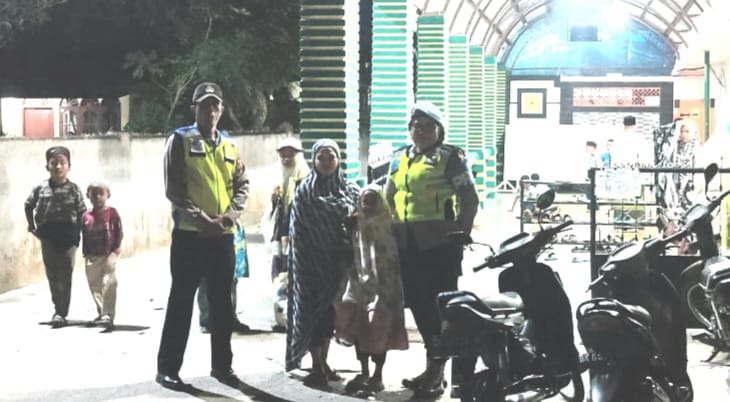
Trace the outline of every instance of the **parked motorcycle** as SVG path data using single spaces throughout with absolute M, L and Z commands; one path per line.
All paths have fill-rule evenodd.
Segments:
M 579 305 L 576 312 L 578 330 L 587 352 L 581 359 L 584 367 L 590 370 L 590 401 L 595 402 L 652 402 L 656 401 L 689 402 L 693 399 L 692 385 L 686 370 L 687 361 L 686 344 L 686 326 L 678 292 L 668 278 L 656 269 L 659 263 L 658 258 L 668 245 L 687 235 L 687 229 L 683 229 L 668 237 L 628 243 L 613 251 L 599 270 L 599 276 L 589 286 L 589 290 L 599 290 L 608 296 L 594 298 Z
M 711 360 L 720 352 L 730 352 L 730 259 L 720 256 L 712 226 L 712 213 L 730 192 L 726 191 L 716 198 L 705 205 L 697 204 L 692 206 L 685 215 L 686 226 L 696 237 L 696 244 L 700 252 L 701 260 L 691 265 L 680 274 L 680 292 L 685 307 L 705 330 L 693 338 L 713 347 L 713 351 L 707 361 Z M 705 194 L 707 198 L 707 185 L 717 173 L 717 165 L 705 168 Z
M 509 265 L 499 276 L 499 294 L 480 296 L 468 291 L 452 291 L 439 294 L 438 301 L 442 323 L 442 337 L 444 357 L 452 358 L 452 379 L 451 396 L 462 401 L 538 401 L 554 396 L 573 381 L 572 401 L 583 401 L 584 389 L 578 365 L 578 353 L 574 345 L 572 312 L 568 298 L 556 273 L 547 265 L 537 262 L 538 253 L 560 232 L 571 225 L 571 220 L 554 227 L 542 228 L 535 234 L 521 233 L 503 242 L 497 253 L 487 257 L 484 263 L 474 268 L 475 273 L 486 267 L 495 268 Z M 546 210 L 552 203 L 555 196 L 554 190 L 548 190 L 536 200 L 539 210 Z M 450 239 L 464 245 L 477 244 L 466 234 L 460 232 L 448 235 Z M 476 368 L 479 359 L 483 368 Z

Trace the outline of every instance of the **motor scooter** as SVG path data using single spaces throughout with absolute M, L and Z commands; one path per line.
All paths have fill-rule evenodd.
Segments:
M 547 265 L 537 262 L 538 253 L 560 232 L 571 225 L 571 220 L 554 227 L 544 228 L 540 225 L 540 231 L 534 234 L 521 233 L 503 242 L 497 253 L 486 258 L 484 263 L 472 269 L 476 272 L 486 268 L 508 267 L 499 274 L 499 294 L 480 296 L 468 291 L 441 292 L 437 298 L 442 324 L 442 349 L 444 357 L 452 359 L 452 377 L 451 396 L 462 401 L 539 401 L 556 395 L 572 382 L 574 395 L 565 397 L 573 401 L 583 401 L 584 390 L 578 364 L 578 353 L 574 343 L 572 313 L 568 298 L 556 273 Z M 555 194 L 554 190 L 548 190 L 537 198 L 537 206 L 543 211 L 552 204 Z M 463 245 L 479 244 L 462 232 L 449 234 L 449 239 Z
M 582 366 L 588 369 L 591 377 L 589 394 L 591 402 L 652 402 L 656 401 L 689 402 L 693 399 L 692 385 L 686 370 L 687 361 L 686 344 L 686 325 L 677 291 L 669 279 L 656 269 L 660 262 L 658 258 L 670 244 L 688 235 L 686 228 L 664 238 L 627 243 L 613 251 L 599 270 L 599 275 L 588 287 L 608 297 L 596 297 L 580 304 L 576 312 L 578 331 L 588 354 L 581 357 Z
M 696 243 L 700 253 L 701 260 L 687 267 L 680 275 L 680 293 L 685 309 L 697 320 L 704 330 L 693 338 L 713 347 L 712 353 L 706 361 L 710 361 L 720 352 L 730 352 L 730 259 L 724 256 L 720 256 L 712 226 L 712 213 L 730 192 L 726 191 L 711 201 L 707 196 L 707 185 L 717 173 L 717 164 L 705 168 L 705 195 L 708 201 L 707 205 L 697 204 L 692 206 L 687 212 L 684 219 L 688 230 L 696 236 Z

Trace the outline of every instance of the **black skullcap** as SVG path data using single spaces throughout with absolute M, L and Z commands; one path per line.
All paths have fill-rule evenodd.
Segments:
M 633 126 L 636 124 L 636 120 L 634 116 L 630 115 L 626 116 L 625 116 L 623 120 L 623 125 L 626 126 Z
M 64 155 L 66 158 L 69 164 L 70 164 L 70 150 L 67 148 L 63 146 L 53 146 L 46 151 L 46 160 L 47 162 L 53 157 L 57 155 Z

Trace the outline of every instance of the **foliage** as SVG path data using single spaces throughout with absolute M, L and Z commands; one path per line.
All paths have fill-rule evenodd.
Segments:
M 167 118 L 167 111 L 164 100 L 157 98 L 146 97 L 138 95 L 132 95 L 130 101 L 130 115 L 134 116 L 123 129 L 128 132 L 141 133 L 168 133 L 177 127 L 183 126 L 189 124 L 182 113 L 176 113 Z
M 108 66 L 109 60 L 136 83 L 131 94 L 149 98 L 132 107 L 130 125 L 146 131 L 156 131 L 171 125 L 183 116 L 189 116 L 190 97 L 196 84 L 203 81 L 213 81 L 222 85 L 226 107 L 226 121 L 232 129 L 258 129 L 265 122 L 267 106 L 274 91 L 297 79 L 298 63 L 299 0 L 0 0 L 0 50 L 6 45 L 20 47 L 29 45 L 37 48 L 36 53 L 47 54 L 50 61 L 60 48 L 73 57 Z M 35 30 L 40 33 L 32 41 Z M 152 113 L 161 115 L 153 118 Z
M 12 40 L 15 35 L 22 31 L 31 29 L 39 25 L 48 20 L 50 9 L 55 6 L 66 2 L 68 0 L 2 0 L 0 3 L 0 47 L 4 46 Z
M 197 82 L 212 81 L 220 83 L 223 88 L 228 120 L 234 129 L 260 129 L 266 116 L 266 100 L 272 92 L 295 79 L 298 68 L 298 2 L 291 0 L 250 0 L 224 1 L 210 0 L 195 3 L 195 13 L 186 16 L 187 23 L 176 28 L 176 41 L 171 47 L 151 49 L 128 53 L 125 64 L 136 77 L 152 84 L 162 93 L 167 103 L 168 120 L 176 109 L 187 108 L 189 96 Z M 181 8 L 171 14 L 185 14 L 185 7 Z

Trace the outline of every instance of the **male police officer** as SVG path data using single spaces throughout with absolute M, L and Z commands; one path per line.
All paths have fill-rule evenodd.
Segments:
M 231 334 L 232 305 L 230 297 L 235 259 L 233 237 L 234 223 L 244 208 L 248 194 L 248 181 L 235 141 L 216 127 L 223 112 L 222 91 L 216 83 L 202 83 L 196 87 L 192 101 L 196 120 L 194 125 L 179 128 L 169 137 L 164 158 L 164 171 L 166 196 L 172 202 L 174 224 L 170 254 L 170 266 L 172 281 L 158 356 L 156 381 L 166 388 L 183 391 L 189 387 L 178 376 L 190 330 L 194 296 L 202 276 L 206 280 L 209 291 L 212 377 L 225 384 L 234 386 L 240 382 L 232 369 Z

